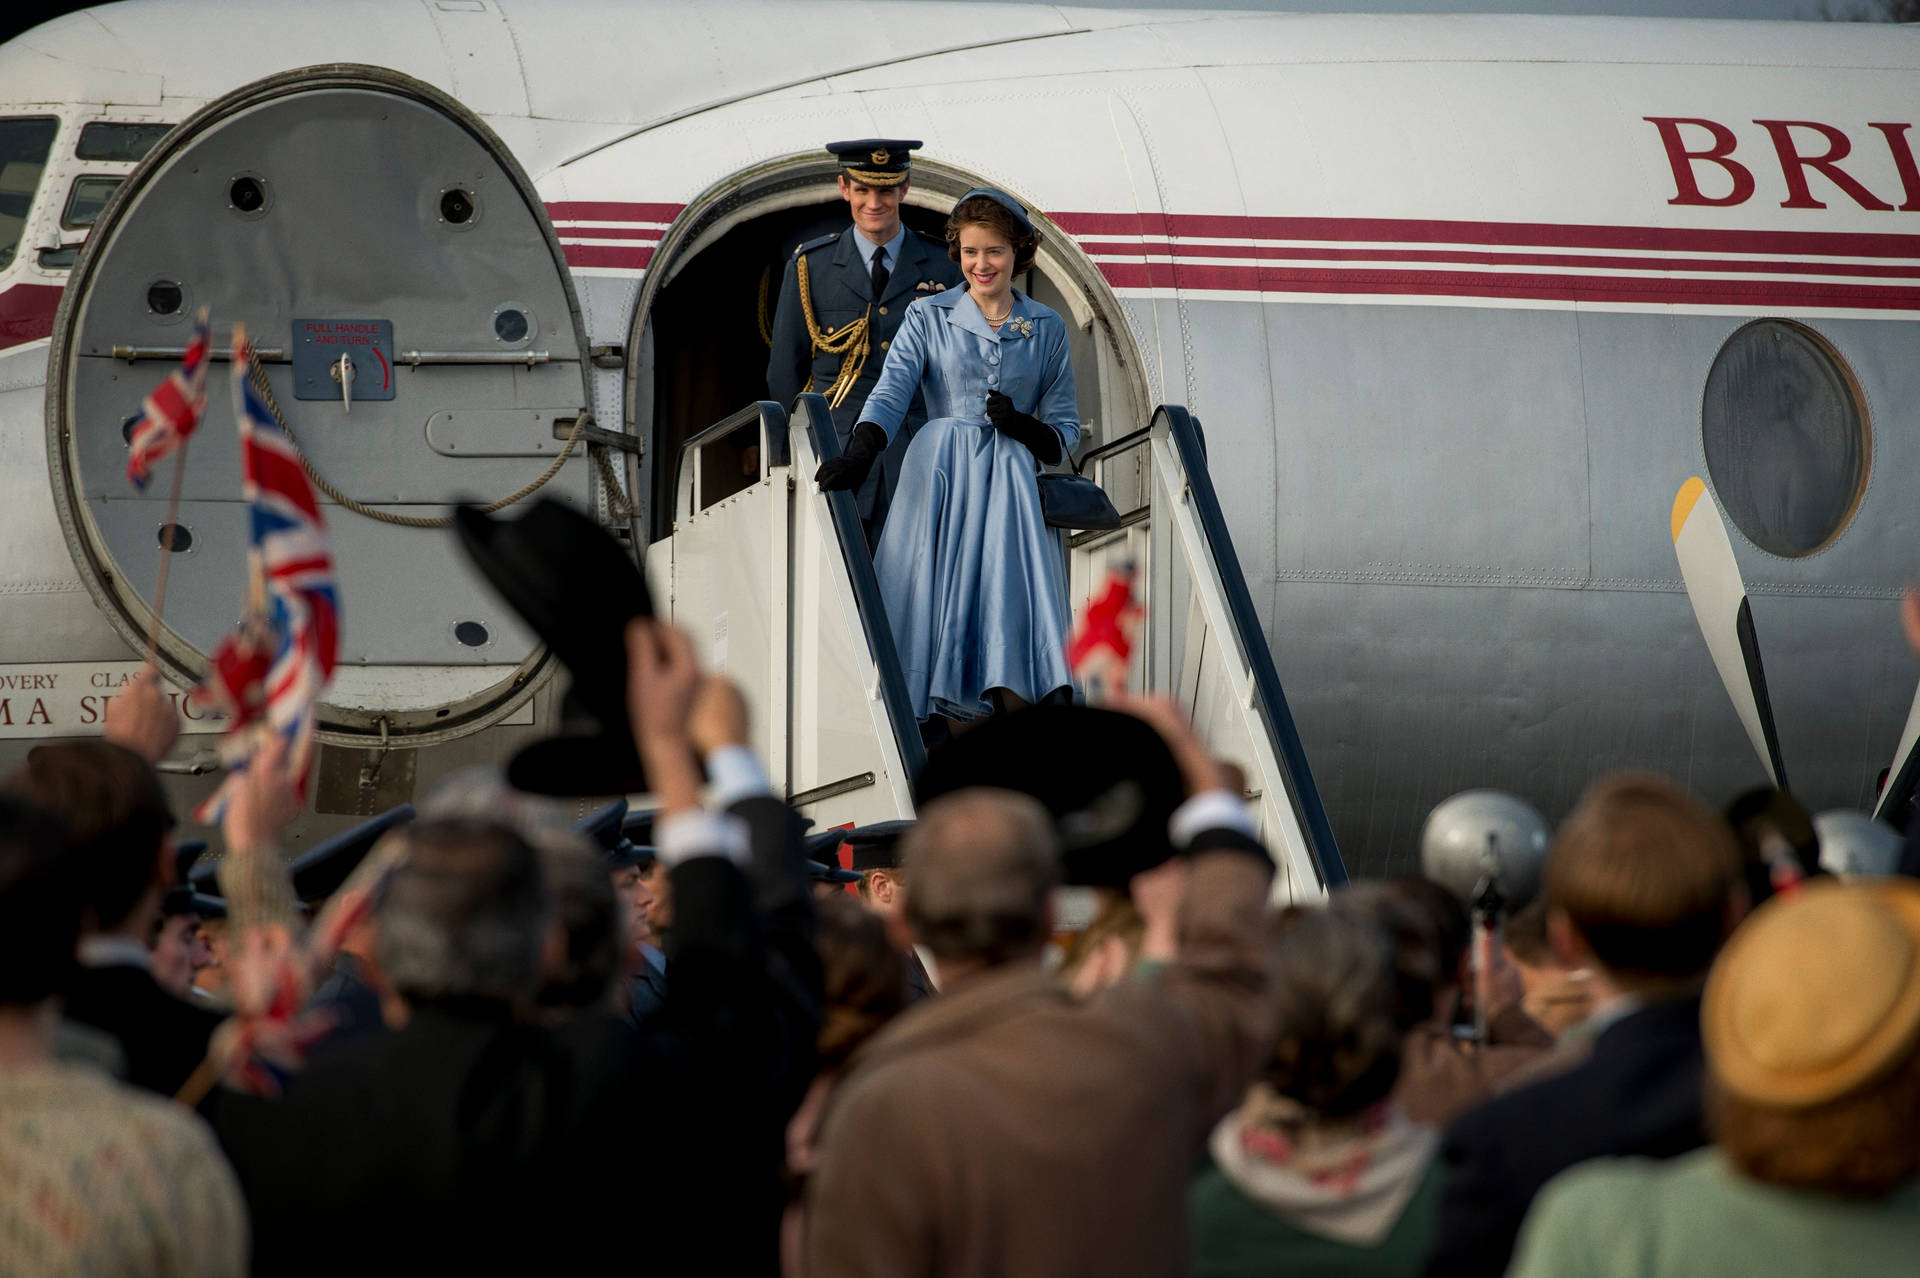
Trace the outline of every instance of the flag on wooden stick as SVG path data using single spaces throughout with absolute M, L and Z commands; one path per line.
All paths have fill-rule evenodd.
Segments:
M 143 400 L 141 413 L 129 431 L 128 480 L 144 492 L 154 465 L 175 451 L 193 433 L 206 407 L 206 376 L 209 351 L 209 311 L 202 307 L 197 314 L 191 338 L 180 365 Z
M 337 664 L 340 612 L 326 527 L 297 448 L 275 418 L 253 378 L 252 353 L 238 325 L 233 335 L 233 388 L 243 464 L 243 493 L 248 505 L 251 570 L 258 576 L 249 596 L 264 607 L 264 623 L 254 622 L 256 638 L 231 637 L 215 655 L 228 658 L 228 668 L 212 670 L 203 694 L 212 700 L 228 699 L 243 710 L 256 705 L 265 728 L 286 738 L 295 763 L 304 765 L 311 746 L 315 707 Z M 243 723 L 228 731 L 221 752 L 231 774 L 241 772 L 260 739 L 253 726 Z M 233 776 L 196 811 L 196 819 L 209 824 L 220 819 Z M 271 652 L 263 674 L 259 671 L 261 646 Z M 223 688 L 213 684 L 230 676 L 239 682 Z M 258 639 L 262 625 L 269 639 Z

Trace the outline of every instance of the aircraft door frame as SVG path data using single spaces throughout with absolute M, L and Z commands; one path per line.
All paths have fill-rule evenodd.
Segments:
M 838 198 L 833 186 L 840 169 L 831 155 L 805 153 L 761 164 L 715 183 L 690 200 L 663 234 L 643 278 L 628 321 L 622 405 L 626 431 L 643 441 L 640 497 L 651 507 L 654 490 L 649 486 L 653 457 L 678 458 L 678 449 L 661 450 L 653 414 L 651 370 L 643 370 L 643 352 L 651 354 L 649 336 L 653 307 L 681 269 L 736 226 L 783 210 Z M 1064 296 L 1064 317 L 1079 330 L 1091 330 L 1097 355 L 1092 367 L 1076 367 L 1076 376 L 1097 379 L 1102 437 L 1083 439 L 1083 450 L 1144 427 L 1154 407 L 1140 341 L 1128 322 L 1127 312 L 1093 260 L 1074 239 L 1017 189 L 1011 191 L 1027 208 L 1043 239 L 1034 268 Z M 944 213 L 966 192 L 995 181 L 917 154 L 906 205 Z M 635 538 L 650 541 L 670 530 L 672 512 L 647 510 L 643 519 L 636 511 Z M 692 423 L 694 431 L 710 424 Z
M 331 63 L 278 74 L 250 83 L 205 105 L 177 127 L 145 156 L 111 197 L 92 229 L 73 268 L 55 320 L 49 354 L 46 405 L 46 423 L 50 478 L 57 514 L 74 563 L 94 600 L 115 630 L 137 651 L 144 649 L 151 613 L 146 594 L 154 583 L 138 579 L 151 570 L 145 562 L 123 566 L 110 550 L 99 523 L 85 489 L 91 477 L 82 477 L 77 452 L 76 384 L 82 380 L 82 361 L 106 352 L 89 350 L 83 335 L 103 272 L 117 269 L 111 255 L 121 236 L 141 223 L 142 199 L 163 186 L 177 162 L 195 159 L 197 146 L 212 146 L 228 126 L 244 126 L 258 112 L 268 112 L 301 94 L 334 95 L 343 102 L 355 94 L 387 95 L 400 105 L 426 108 L 416 117 L 422 129 L 451 127 L 471 141 L 473 158 L 463 163 L 486 165 L 478 179 L 505 177 L 511 189 L 478 189 L 468 214 L 478 229 L 489 212 L 514 224 L 516 259 L 551 265 L 552 280 L 534 280 L 525 276 L 493 284 L 510 291 L 523 279 L 528 293 L 538 292 L 537 340 L 517 343 L 527 350 L 493 350 L 481 338 L 462 345 L 433 333 L 413 337 L 397 334 L 390 376 L 393 392 L 406 396 L 404 377 L 422 378 L 424 365 L 445 365 L 438 374 L 461 395 L 496 385 L 505 370 L 514 373 L 514 395 L 494 401 L 519 408 L 521 386 L 533 382 L 537 370 L 542 389 L 528 401 L 554 409 L 553 425 L 564 428 L 563 407 L 590 414 L 593 401 L 588 338 L 579 299 L 559 241 L 538 192 L 508 146 L 469 109 L 434 86 L 382 67 Z M 411 656 L 388 663 L 372 657 L 371 699 L 360 694 L 352 704 L 321 704 L 319 741 L 336 745 L 429 746 L 457 739 L 516 716 L 553 674 L 553 665 L 545 648 L 535 641 L 517 663 L 469 661 L 475 672 L 468 677 L 433 680 L 424 675 L 409 678 L 407 671 L 452 670 L 458 654 L 445 665 Z M 541 453 L 554 457 L 561 444 L 529 438 L 510 441 L 505 452 L 472 454 L 479 501 L 513 490 L 542 469 Z M 214 314 L 213 348 L 215 361 L 208 372 L 208 417 L 199 434 L 213 437 L 230 429 L 227 384 L 227 328 L 250 297 L 231 303 L 228 315 Z M 312 298 L 346 308 L 381 304 L 352 301 L 366 296 L 367 281 L 362 278 L 358 292 L 348 275 L 331 277 L 308 261 L 303 267 L 320 277 L 304 294 L 293 294 L 296 285 L 268 279 L 259 283 L 262 295 L 281 285 L 290 296 L 272 302 L 283 309 L 307 305 Z M 204 645 L 191 641 L 170 625 L 162 625 L 157 658 L 171 682 L 192 683 L 204 663 Z M 584 447 L 577 447 L 558 467 L 548 492 L 567 496 L 584 506 L 590 498 L 590 463 Z M 178 353 L 126 362 L 131 382 L 146 390 L 166 376 L 169 359 L 178 360 Z M 405 410 L 426 422 L 428 409 L 441 401 L 424 379 L 415 381 L 415 401 Z M 350 522 L 363 518 L 336 505 L 324 506 L 338 549 L 343 526 L 371 536 Z M 290 374 L 283 368 L 290 354 L 268 370 L 287 381 L 274 393 L 292 418 L 296 409 Z M 288 335 L 284 330 L 254 334 L 259 348 L 288 347 Z M 420 177 L 396 172 L 395 203 L 416 194 L 405 184 Z M 228 439 L 199 439 L 198 455 L 232 447 Z M 421 496 L 418 503 L 442 509 L 458 495 L 449 490 L 442 496 Z M 395 607 L 396 599 L 378 600 L 364 594 L 363 608 Z M 165 462 L 153 485 L 164 495 L 171 461 Z M 355 598 L 343 591 L 348 628 L 353 625 Z M 432 537 L 432 532 L 389 528 L 393 536 Z M 452 455 L 430 439 L 418 447 L 448 457 Z M 402 674 L 382 685 L 381 664 Z M 172 329 L 184 344 L 190 322 Z M 166 217 L 166 205 L 157 202 L 152 220 Z M 189 298 L 181 316 L 188 319 L 197 300 Z M 84 429 L 98 431 L 97 409 Z M 351 255 L 355 245 L 343 242 L 336 250 Z M 290 179 L 300 172 L 283 164 L 281 172 Z M 389 502 L 370 494 L 368 505 L 383 505 Z M 394 703 L 382 707 L 377 698 L 391 694 Z M 487 670 L 498 676 L 477 687 Z M 343 652 L 342 674 L 353 673 Z M 169 615 L 179 617 L 170 592 Z M 219 499 L 238 501 L 237 489 Z M 403 354 L 417 357 L 409 370 Z M 338 678 L 329 698 L 342 692 Z M 574 389 L 571 371 L 578 371 L 578 389 Z M 455 280 L 448 288 L 458 291 L 465 285 Z M 443 214 L 442 221 L 455 222 L 463 219 Z M 376 402 L 363 409 L 364 414 L 382 406 Z M 508 464 L 491 464 L 496 457 L 509 459 Z

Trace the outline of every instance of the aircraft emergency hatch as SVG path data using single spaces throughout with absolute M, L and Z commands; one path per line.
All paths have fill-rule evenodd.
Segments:
M 323 496 L 343 602 L 342 662 L 321 721 L 335 742 L 392 736 L 417 745 L 448 739 L 502 719 L 528 698 L 544 672 L 545 653 L 467 564 L 443 519 L 452 501 L 496 502 L 552 472 L 540 491 L 584 504 L 591 498 L 587 445 L 568 437 L 590 403 L 582 319 L 561 249 L 531 184 L 499 139 L 456 102 L 421 82 L 373 68 L 332 66 L 273 76 L 209 104 L 158 145 L 116 194 L 81 254 L 55 324 L 46 411 L 53 487 L 70 550 L 104 611 L 135 649 L 144 648 L 173 460 L 163 461 L 144 494 L 127 480 L 125 423 L 181 357 L 199 307 L 211 310 L 213 351 L 206 416 L 189 446 L 160 654 L 176 680 L 189 680 L 244 609 L 247 541 L 227 357 L 232 325 L 244 322 L 281 413 L 314 473 L 349 503 Z

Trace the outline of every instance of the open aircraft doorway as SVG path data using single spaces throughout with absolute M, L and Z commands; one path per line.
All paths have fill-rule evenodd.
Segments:
M 647 507 L 641 535 L 654 542 L 672 533 L 677 462 L 687 439 L 767 394 L 768 337 L 785 262 L 800 243 L 851 224 L 836 189 L 837 165 L 825 152 L 767 164 L 717 184 L 687 206 L 656 249 L 640 291 L 628 336 L 624 411 L 632 433 L 645 441 L 639 488 Z M 1082 454 L 1145 425 L 1152 403 L 1141 357 L 1119 302 L 1090 258 L 1030 202 L 1023 199 L 1044 236 L 1034 267 L 1016 286 L 1067 318 L 1083 428 Z M 989 181 L 928 159 L 918 154 L 901 216 L 910 228 L 939 239 L 958 196 Z M 700 450 L 702 503 L 720 500 L 757 480 L 759 469 L 749 432 L 733 448 Z

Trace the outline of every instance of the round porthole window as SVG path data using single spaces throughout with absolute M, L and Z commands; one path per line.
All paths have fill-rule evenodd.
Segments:
M 1864 492 L 1871 459 L 1870 426 L 1859 386 L 1837 353 L 1811 329 L 1790 321 L 1766 319 L 1743 325 L 1724 343 L 1709 372 L 1701 408 L 1705 459 L 1716 494 L 1741 533 L 1761 549 L 1787 558 L 1809 555 L 1829 544 L 1845 529 Z

